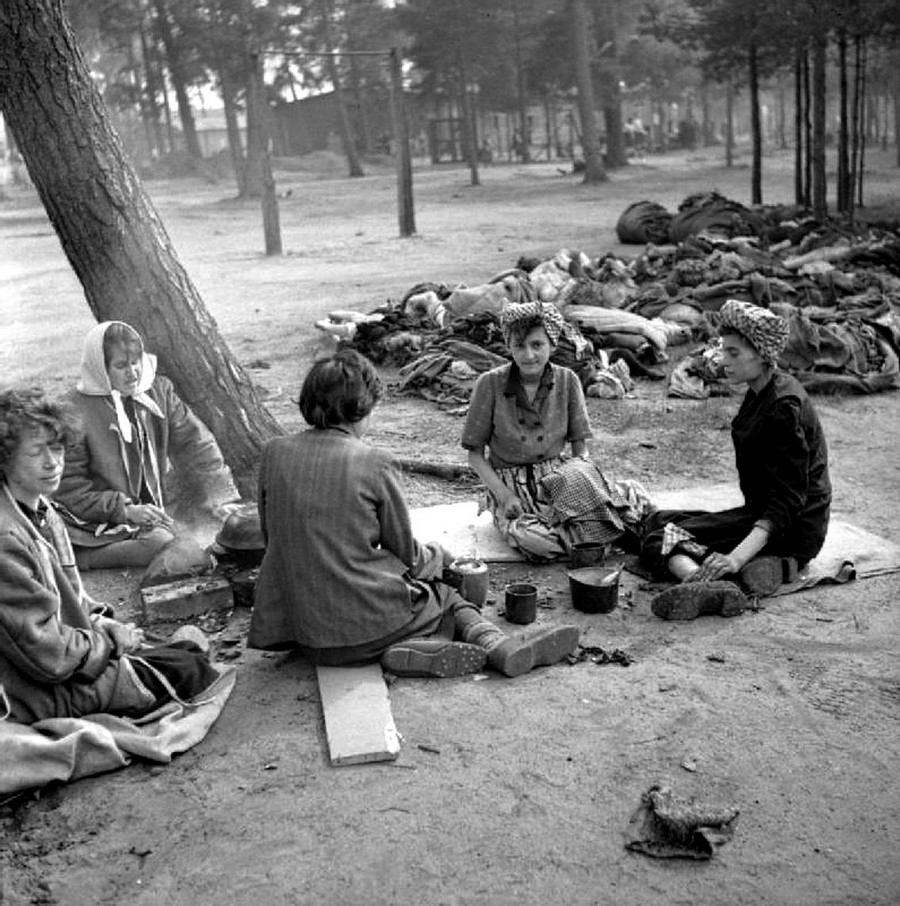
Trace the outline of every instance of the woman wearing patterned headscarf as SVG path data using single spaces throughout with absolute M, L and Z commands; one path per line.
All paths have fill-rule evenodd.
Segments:
M 625 529 L 617 508 L 629 509 L 629 503 L 617 488 L 611 487 L 587 455 L 587 438 L 592 435 L 583 390 L 575 372 L 549 361 L 564 328 L 564 318 L 553 304 L 534 302 L 507 304 L 501 316 L 501 327 L 513 361 L 480 375 L 473 389 L 461 441 L 468 454 L 468 462 L 484 483 L 495 524 L 508 543 L 532 561 L 546 561 L 565 556 L 577 541 L 609 542 L 618 539 Z
M 658 595 L 652 605 L 653 612 L 664 619 L 690 619 L 705 613 L 737 614 L 747 605 L 744 593 L 770 595 L 795 568 L 802 568 L 821 551 L 828 525 L 831 495 L 826 441 L 816 412 L 798 380 L 777 370 L 777 360 L 788 340 L 788 322 L 772 311 L 744 302 L 729 299 L 721 308 L 719 330 L 721 338 L 725 379 L 730 385 L 747 384 L 747 392 L 731 427 L 743 506 L 721 512 L 659 511 L 646 521 L 641 556 L 646 565 L 680 579 L 681 584 Z

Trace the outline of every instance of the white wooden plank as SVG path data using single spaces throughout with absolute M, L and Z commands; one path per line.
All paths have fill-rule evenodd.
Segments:
M 380 665 L 373 664 L 356 667 L 335 667 L 317 666 L 317 675 L 331 762 L 335 766 L 394 760 L 400 752 L 400 743 L 390 706 L 388 692 Z

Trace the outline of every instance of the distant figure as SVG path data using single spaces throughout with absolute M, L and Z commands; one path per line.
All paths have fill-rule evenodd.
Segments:
M 639 160 L 644 161 L 646 157 L 647 136 L 647 132 L 640 118 L 635 116 L 628 117 L 624 126 L 626 148 L 630 148 Z

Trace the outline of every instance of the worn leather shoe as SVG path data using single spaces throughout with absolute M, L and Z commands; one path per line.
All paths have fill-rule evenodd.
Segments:
M 506 638 L 488 652 L 488 662 L 491 667 L 509 677 L 519 676 L 539 666 L 551 665 L 560 661 L 575 651 L 579 643 L 580 629 L 576 626 L 562 626 L 558 627 L 544 627 L 522 638 Z
M 739 571 L 738 578 L 741 586 L 747 594 L 762 597 L 773 594 L 783 583 L 795 581 L 797 574 L 797 561 L 790 557 L 784 558 L 776 556 L 767 555 L 754 557 Z
M 703 615 L 735 616 L 743 612 L 749 603 L 747 597 L 735 583 L 724 580 L 707 582 L 687 582 L 669 588 L 654 597 L 651 603 L 651 609 L 654 614 L 662 619 L 680 621 L 691 620 Z
M 410 639 L 391 646 L 382 655 L 381 664 L 384 669 L 398 676 L 447 678 L 461 676 L 478 672 L 483 669 L 487 659 L 487 652 L 480 646 L 462 642 L 448 641 L 444 639 Z

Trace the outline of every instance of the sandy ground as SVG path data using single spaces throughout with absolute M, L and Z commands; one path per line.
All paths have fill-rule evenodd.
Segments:
M 166 767 L 143 764 L 22 799 L 0 811 L 0 902 L 12 904 L 168 904 L 503 906 L 507 904 L 896 904 L 900 899 L 898 760 L 900 756 L 897 575 L 771 600 L 741 618 L 670 625 L 651 616 L 648 589 L 627 575 L 618 610 L 603 616 L 573 611 L 562 566 L 493 565 L 487 614 L 505 625 L 497 607 L 507 580 L 529 576 L 540 586 L 540 623 L 577 622 L 584 644 L 626 651 L 632 663 L 557 665 L 511 681 L 491 673 L 446 681 L 397 680 L 389 693 L 403 749 L 396 763 L 338 768 L 329 765 L 314 670 L 299 657 L 239 650 L 237 690 L 206 740 Z M 587 188 L 553 164 L 483 169 L 481 187 L 471 187 L 464 169 L 423 168 L 415 172 L 417 237 L 399 240 L 392 172 L 381 167 L 352 182 L 326 157 L 278 171 L 285 256 L 265 259 L 258 208 L 230 200 L 228 183 L 174 182 L 148 185 L 178 251 L 236 356 L 261 387 L 274 414 L 290 429 L 299 423 L 293 403 L 303 372 L 323 339 L 312 323 L 333 308 L 367 310 L 425 280 L 474 285 L 513 265 L 520 254 L 549 255 L 564 247 L 597 255 L 617 249 L 614 224 L 627 203 L 647 197 L 673 209 L 690 192 L 714 187 L 738 201 L 749 202 L 748 161 L 726 171 L 715 152 L 655 159 L 613 174 L 609 184 Z M 71 384 L 91 314 L 35 197 L 16 190 L 0 207 L 0 373 L 5 381 L 32 379 L 59 390 Z M 588 402 L 596 433 L 590 450 L 608 471 L 642 479 L 653 491 L 734 479 L 727 426 L 738 400 L 667 401 L 662 386 L 641 381 L 633 399 Z M 836 516 L 887 537 L 898 536 L 898 395 L 816 399 L 831 447 Z M 710 862 L 658 861 L 625 850 L 629 820 L 649 787 L 661 783 L 698 802 L 739 808 L 734 836 Z M 459 420 L 421 401 L 388 397 L 372 427 L 372 441 L 432 460 L 459 463 Z M 409 497 L 414 506 L 469 499 L 473 485 L 409 476 Z M 137 577 L 127 572 L 86 575 L 93 593 L 131 607 Z M 765 164 L 765 201 L 788 202 L 791 196 L 790 161 L 771 155 Z M 887 160 L 870 160 L 872 202 L 896 194 L 897 172 Z M 236 609 L 222 635 L 239 638 L 249 615 Z

